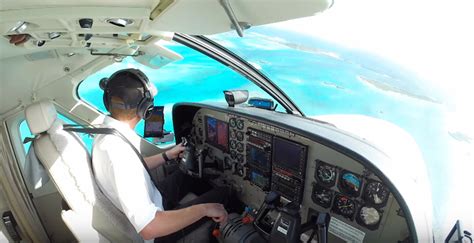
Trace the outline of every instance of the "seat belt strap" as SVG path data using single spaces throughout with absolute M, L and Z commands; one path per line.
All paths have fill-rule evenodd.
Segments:
M 81 125 L 63 125 L 63 130 L 72 132 L 89 134 L 90 135 L 99 134 L 114 135 L 120 138 L 128 144 L 136 154 L 140 160 L 142 164 L 151 178 L 153 178 L 151 174 L 150 170 L 145 161 L 143 157 L 139 152 L 135 146 L 121 133 L 115 129 L 113 128 L 103 128 L 85 127 Z

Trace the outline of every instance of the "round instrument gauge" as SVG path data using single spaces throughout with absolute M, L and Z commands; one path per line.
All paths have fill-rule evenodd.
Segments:
M 236 127 L 236 119 L 234 118 L 230 118 L 229 123 L 231 128 L 232 126 L 232 128 Z
M 238 131 L 237 130 L 236 135 L 238 141 L 243 141 L 244 137 L 244 135 L 242 131 Z
M 332 200 L 334 192 L 332 190 L 328 189 L 325 188 L 317 184 L 316 183 L 313 187 L 312 195 L 311 195 L 313 202 L 325 208 L 329 208 L 331 205 Z
M 237 120 L 236 124 L 238 129 L 241 130 L 244 128 L 244 121 L 242 120 Z
M 381 218 L 381 214 L 376 208 L 368 206 L 363 206 L 359 211 L 359 212 L 356 219 L 358 223 L 368 228 L 368 229 L 375 230 L 378 226 L 380 222 Z
M 340 183 L 339 181 L 340 188 L 342 191 L 352 196 L 359 196 L 362 182 L 360 176 L 358 176 L 350 172 L 346 171 L 345 171 L 341 174 Z
M 243 143 L 238 142 L 237 145 L 237 151 L 239 152 L 243 152 L 244 148 L 244 147 Z
M 235 130 L 230 130 L 230 138 L 232 139 L 236 139 L 236 134 Z
M 237 159 L 237 152 L 233 150 L 230 152 L 231 157 L 233 160 Z
M 235 140 L 231 140 L 230 143 L 231 150 L 232 149 L 236 149 L 237 145 L 237 142 Z
M 326 164 L 322 164 L 322 163 L 317 167 L 316 172 L 316 176 L 319 182 L 324 185 L 327 186 L 332 186 L 335 184 L 336 178 L 336 171 L 335 167 Z
M 348 218 L 352 218 L 355 212 L 356 208 L 355 202 L 353 200 L 346 196 L 342 195 L 337 195 L 334 201 L 333 209 L 336 213 Z
M 244 162 L 244 158 L 242 154 L 237 154 L 237 160 L 239 164 L 245 163 Z
M 375 181 L 371 181 L 366 185 L 363 197 L 369 204 L 376 206 L 382 206 L 387 202 L 389 195 L 389 191 L 381 182 Z

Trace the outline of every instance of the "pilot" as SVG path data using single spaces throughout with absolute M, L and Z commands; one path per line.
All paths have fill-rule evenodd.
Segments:
M 101 80 L 101 86 L 104 90 L 103 102 L 110 114 L 104 121 L 105 126 L 113 128 L 122 133 L 129 143 L 114 135 L 100 135 L 95 138 L 93 148 L 93 167 L 96 178 L 101 189 L 114 205 L 124 213 L 138 233 L 147 241 L 155 240 L 157 242 L 175 242 L 184 235 L 197 239 L 192 232 L 197 232 L 196 228 L 203 227 L 205 221 L 211 218 L 216 222 L 222 223 L 227 221 L 227 213 L 223 205 L 224 201 L 227 197 L 227 190 L 220 188 L 210 190 L 202 194 L 190 202 L 178 206 L 178 202 L 195 186 L 204 183 L 187 176 L 178 169 L 155 185 L 137 153 L 132 149 L 131 144 L 139 151 L 141 138 L 134 132 L 134 128 L 141 119 L 147 119 L 150 115 L 157 90 L 144 73 L 137 69 L 124 69 L 116 72 L 107 79 Z M 181 143 L 160 154 L 143 158 L 148 168 L 153 169 L 170 160 L 179 158 L 185 147 Z

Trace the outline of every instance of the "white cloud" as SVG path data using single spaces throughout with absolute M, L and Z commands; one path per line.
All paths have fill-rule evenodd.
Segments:
M 468 0 L 443 1 L 437 0 L 357 0 L 337 0 L 331 9 L 312 17 L 294 20 L 275 24 L 275 27 L 312 35 L 329 42 L 350 48 L 369 52 L 390 60 L 416 73 L 423 79 L 428 81 L 428 85 L 421 87 L 427 92 L 434 90 L 442 90 L 448 103 L 445 119 L 446 130 L 461 138 L 472 139 L 473 131 L 474 114 L 472 110 L 474 85 L 474 35 L 471 30 L 474 22 L 474 1 Z M 446 233 L 457 218 L 463 218 L 466 228 L 472 228 L 474 222 L 464 212 L 473 212 L 469 203 L 460 203 L 454 199 L 456 195 L 464 195 L 462 186 L 470 176 L 472 169 L 472 143 L 460 142 L 454 139 L 449 141 L 449 147 L 444 149 L 450 153 L 450 167 L 454 170 L 445 173 L 450 174 L 457 173 L 450 182 L 453 188 L 446 197 L 450 201 L 445 204 L 457 206 L 444 209 L 436 209 L 445 212 L 437 216 L 434 231 L 438 231 L 437 238 L 441 232 Z M 471 202 L 473 197 L 468 195 L 465 201 Z
M 334 6 L 330 9 L 313 17 L 300 19 L 275 24 L 275 26 L 312 35 L 346 47 L 367 51 L 389 59 L 415 72 L 438 89 L 444 90 L 455 105 L 454 109 L 465 111 L 471 109 L 469 104 L 474 103 L 471 93 L 474 88 L 474 63 L 472 59 L 474 55 L 474 36 L 471 31 L 474 20 L 474 0 L 443 1 L 421 0 L 416 1 L 406 0 L 361 0 L 357 1 L 347 0 L 340 0 L 335 2 Z
M 248 38 L 250 39 L 245 39 L 241 42 L 244 44 L 249 47 L 254 48 L 252 49 L 266 50 L 271 51 L 269 50 L 274 50 L 289 49 L 286 46 L 278 43 L 277 42 L 265 41 L 262 42 L 261 39 L 256 39 Z

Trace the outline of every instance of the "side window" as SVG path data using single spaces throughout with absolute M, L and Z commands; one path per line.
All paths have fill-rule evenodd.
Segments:
M 23 143 L 26 138 L 29 137 L 33 137 L 33 136 L 27 124 L 26 120 L 23 120 L 20 124 L 19 130 L 20 128 L 21 141 L 22 141 L 25 153 L 27 153 L 29 149 L 31 144 L 30 142 L 26 143 Z
M 104 77 L 108 77 L 115 71 L 126 68 L 137 68 L 143 71 L 159 90 L 155 100 L 155 106 L 164 106 L 165 121 L 164 130 L 173 132 L 172 111 L 173 105 L 178 102 L 201 102 L 205 101 L 218 102 L 225 102 L 223 94 L 223 90 L 240 89 L 245 89 L 249 91 L 251 97 L 271 98 L 268 94 L 246 78 L 213 59 L 195 50 L 180 44 L 174 43 L 169 43 L 165 47 L 182 55 L 184 59 L 166 65 L 159 69 L 152 69 L 137 62 L 132 58 L 125 58 L 122 62 L 111 65 L 90 76 L 81 83 L 78 88 L 78 95 L 83 100 L 105 113 L 107 112 L 103 104 L 103 92 L 99 86 L 100 79 Z M 144 123 L 142 120 L 135 129 L 138 134 L 143 136 Z

